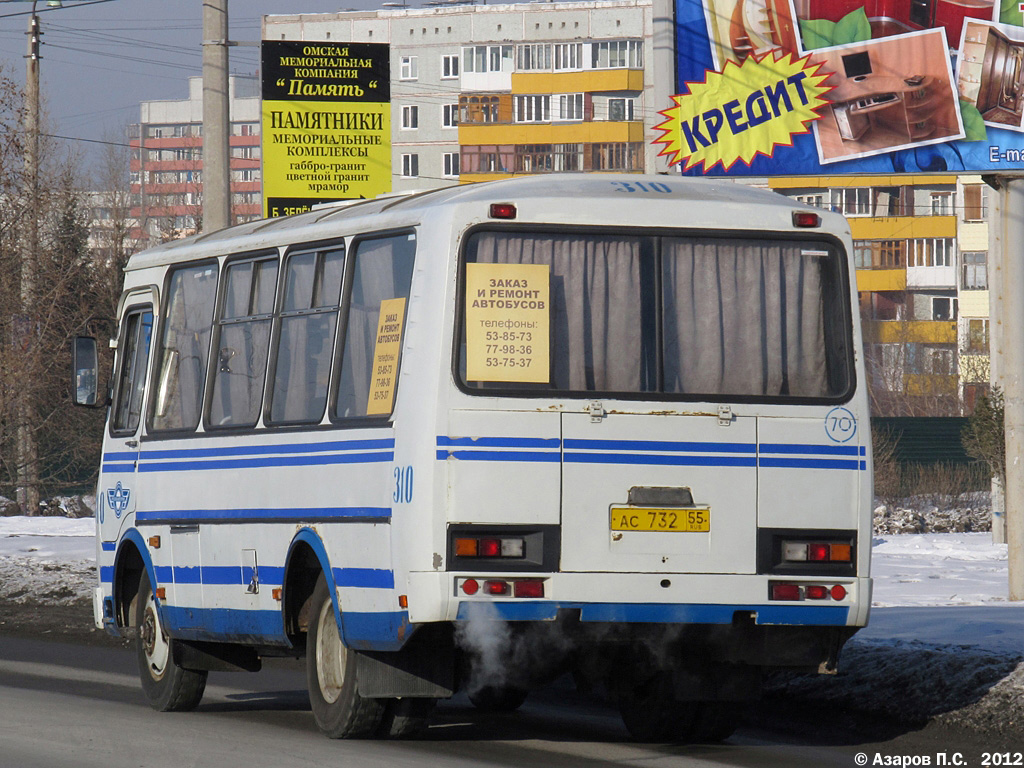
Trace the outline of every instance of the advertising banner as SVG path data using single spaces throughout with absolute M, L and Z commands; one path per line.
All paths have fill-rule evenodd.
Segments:
M 390 86 L 389 46 L 385 44 L 263 40 L 261 45 L 262 109 L 262 180 L 265 218 L 301 212 L 318 203 L 348 199 L 370 198 L 391 191 Z
M 1024 161 L 1024 4 L 1005 0 L 676 0 L 676 63 L 679 94 L 661 110 L 661 153 L 688 175 L 817 175 L 1020 171 Z

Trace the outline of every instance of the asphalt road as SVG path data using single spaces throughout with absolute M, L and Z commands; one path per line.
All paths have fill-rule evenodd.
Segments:
M 202 703 L 194 713 L 161 714 L 149 709 L 140 690 L 133 653 L 128 649 L 0 636 L 0 768 L 122 768 L 189 768 L 202 766 L 258 768 L 263 766 L 316 765 L 400 768 L 407 766 L 534 766 L 552 768 L 575 766 L 686 767 L 735 766 L 800 768 L 862 765 L 854 757 L 863 752 L 874 765 L 876 755 L 928 755 L 933 766 L 938 752 L 963 751 L 968 764 L 979 765 L 977 751 L 951 742 L 949 734 L 927 731 L 900 733 L 877 744 L 849 734 L 824 715 L 793 727 L 746 726 L 723 745 L 642 745 L 631 742 L 614 709 L 583 699 L 564 687 L 538 692 L 515 714 L 481 715 L 462 696 L 439 705 L 424 736 L 412 741 L 330 741 L 319 733 L 310 714 L 301 662 L 274 660 L 261 673 L 212 674 Z

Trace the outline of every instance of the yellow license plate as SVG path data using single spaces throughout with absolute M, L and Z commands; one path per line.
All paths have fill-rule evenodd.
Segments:
M 610 527 L 613 531 L 693 532 L 710 532 L 710 508 L 684 508 L 612 507 Z

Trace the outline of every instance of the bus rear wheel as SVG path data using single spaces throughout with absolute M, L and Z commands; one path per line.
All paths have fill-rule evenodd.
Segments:
M 156 601 L 148 575 L 143 573 L 139 587 L 136 632 L 137 657 L 142 687 L 151 706 L 158 711 L 188 711 L 194 709 L 200 702 L 204 692 L 208 672 L 183 669 L 174 660 L 174 640 L 166 635 L 161 625 Z
M 385 701 L 363 697 L 359 692 L 356 676 L 357 659 L 355 651 L 345 645 L 339 631 L 330 594 L 325 577 L 321 574 L 314 589 L 311 601 L 311 622 L 306 646 L 307 664 L 307 679 L 311 708 L 316 722 L 321 731 L 330 738 L 358 738 L 374 735 L 383 718 Z

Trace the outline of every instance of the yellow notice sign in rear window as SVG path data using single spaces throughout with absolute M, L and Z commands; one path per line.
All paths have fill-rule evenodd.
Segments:
M 495 382 L 547 383 L 550 378 L 549 348 L 550 344 L 550 269 L 547 265 L 467 263 L 466 282 L 467 361 L 467 379 L 471 381 Z
M 395 390 L 399 356 L 401 351 L 401 336 L 404 316 L 405 298 L 394 298 L 381 301 L 374 351 L 372 374 L 367 406 L 367 415 L 389 414 L 392 410 Z

